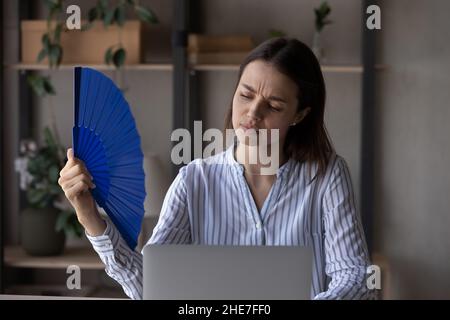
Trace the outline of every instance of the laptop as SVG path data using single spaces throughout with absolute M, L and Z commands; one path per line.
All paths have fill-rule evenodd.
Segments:
M 310 247 L 290 246 L 217 246 L 195 245 L 146 245 L 143 251 L 144 260 L 143 271 L 143 298 L 151 300 L 277 300 L 303 300 L 310 299 L 310 295 L 312 276 L 312 252 Z

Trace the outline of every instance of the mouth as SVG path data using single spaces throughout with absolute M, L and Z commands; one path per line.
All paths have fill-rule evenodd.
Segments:
M 245 132 L 252 129 L 257 133 L 258 133 L 258 128 L 254 126 L 244 124 L 240 124 L 240 128 Z

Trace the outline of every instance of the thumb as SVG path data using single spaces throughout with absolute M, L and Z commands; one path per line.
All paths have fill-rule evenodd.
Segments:
M 68 161 L 73 161 L 74 159 L 74 155 L 73 150 L 74 149 L 70 148 L 67 151 L 67 157 Z

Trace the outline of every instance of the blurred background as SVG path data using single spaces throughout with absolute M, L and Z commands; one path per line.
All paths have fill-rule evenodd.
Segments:
M 110 76 L 123 90 L 132 110 L 142 141 L 148 198 L 145 203 L 146 212 L 138 248 L 150 237 L 157 220 L 164 195 L 178 169 L 170 160 L 171 147 L 170 134 L 176 128 L 192 129 L 194 120 L 201 120 L 203 128 L 223 128 L 224 116 L 233 96 L 240 61 L 254 46 L 271 37 L 283 35 L 297 38 L 313 48 L 322 65 L 327 88 L 326 123 L 337 152 L 345 158 L 350 166 L 358 207 L 362 215 L 373 262 L 381 267 L 382 281 L 381 293 L 384 299 L 450 299 L 450 239 L 448 235 L 450 199 L 450 127 L 446 124 L 450 119 L 450 45 L 448 41 L 450 2 L 443 0 L 382 0 L 376 1 L 344 0 L 228 0 L 170 0 L 113 1 L 3 0 L 1 7 L 1 54 L 2 62 L 0 94 L 1 140 L 1 285 L 2 293 L 110 297 L 124 297 L 121 289 L 108 278 L 56 183 L 67 147 L 71 146 L 73 119 L 73 67 L 77 65 L 91 66 Z M 66 267 L 71 264 L 79 265 L 82 271 L 82 289 L 68 290 Z M 66 30 L 69 5 L 78 5 L 82 19 L 82 30 Z M 371 14 L 366 11 L 371 4 L 379 5 L 381 29 L 367 29 L 366 23 Z

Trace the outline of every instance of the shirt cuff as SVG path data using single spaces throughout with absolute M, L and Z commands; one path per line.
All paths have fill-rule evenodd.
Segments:
M 114 253 L 114 248 L 118 246 L 119 238 L 117 232 L 118 232 L 112 222 L 105 218 L 106 228 L 103 234 L 98 236 L 90 236 L 85 230 L 85 235 L 92 245 L 94 250 L 100 255 L 109 255 Z

